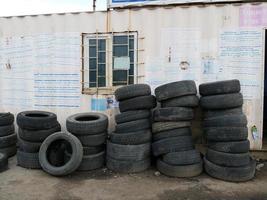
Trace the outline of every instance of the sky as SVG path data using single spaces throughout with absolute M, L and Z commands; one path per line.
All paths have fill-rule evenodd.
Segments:
M 92 4 L 93 6 L 93 0 L 0 0 L 0 16 L 16 16 L 21 15 L 42 14 L 52 13 L 65 12 L 87 11 L 88 11 L 93 9 Z M 96 9 L 99 10 L 105 10 L 107 5 L 106 0 L 97 0 Z

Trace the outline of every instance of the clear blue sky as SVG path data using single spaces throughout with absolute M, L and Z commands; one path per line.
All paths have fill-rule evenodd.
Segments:
M 0 16 L 6 16 L 23 15 L 36 14 L 53 13 L 62 12 L 83 11 L 87 11 L 92 10 L 93 0 L 0 0 Z M 106 0 L 97 0 L 97 10 L 105 10 L 107 4 Z

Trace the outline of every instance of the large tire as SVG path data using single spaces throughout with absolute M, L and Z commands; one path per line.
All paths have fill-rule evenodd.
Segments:
M 153 134 L 153 140 L 156 141 L 167 138 L 182 136 L 191 136 L 191 129 L 188 127 L 184 127 L 186 128 L 181 128 L 170 130 L 160 132 Z
M 249 140 L 245 140 L 243 141 L 225 142 L 218 142 L 208 143 L 208 148 L 209 148 L 216 151 L 228 153 L 246 153 L 248 152 L 250 148 L 250 144 Z
M 180 165 L 176 166 L 174 165 L 170 165 L 166 163 L 160 159 L 158 159 L 157 162 L 157 169 L 163 174 L 172 177 L 181 177 L 179 178 L 193 177 L 197 176 L 201 174 L 203 170 L 203 164 L 201 160 L 201 162 L 189 165 Z
M 227 181 L 234 182 L 242 182 L 250 180 L 254 177 L 255 173 L 256 163 L 254 160 L 250 160 L 250 161 L 249 165 L 240 167 L 226 167 L 218 165 L 215 164 L 209 161 L 205 158 L 204 159 L 204 165 L 206 173 L 215 178 Z
M 2 172 L 8 169 L 8 158 L 5 154 L 1 153 L 0 154 L 0 172 Z
M 135 85 L 130 85 L 118 88 L 115 92 L 115 96 L 116 100 L 120 101 L 123 100 L 132 98 L 140 96 L 144 96 L 149 95 L 151 94 L 151 90 L 149 85 L 145 84 L 133 84 Z
M 14 132 L 14 134 L 1 137 L 0 138 L 0 148 L 5 148 L 16 144 L 17 142 L 17 136 Z
M 215 117 L 211 118 L 206 118 L 208 119 L 203 120 L 203 126 L 206 127 L 246 127 L 247 125 L 247 119 L 245 115 L 243 114 L 241 115 L 231 115 Z
M 210 127 L 208 128 L 204 128 L 204 134 L 207 140 L 210 141 L 220 142 L 235 141 L 246 140 L 248 136 L 248 131 L 247 127 Z
M 180 122 L 157 122 L 152 124 L 152 131 L 153 133 L 157 133 L 170 130 L 181 128 L 189 127 L 191 126 L 191 122 L 187 121 L 184 121 Z
M 150 118 L 150 114 L 151 115 L 149 110 L 135 110 L 133 111 L 129 111 L 118 114 L 115 116 L 115 120 L 117 124 L 123 123 L 127 122 L 132 121 L 143 119 Z
M 20 150 L 21 151 L 28 153 L 38 153 L 41 145 L 42 144 L 41 142 L 39 143 L 29 142 L 24 140 L 20 138 L 18 138 L 18 147 Z
M 169 107 L 167 108 L 163 108 L 155 109 L 153 113 L 154 122 L 155 121 L 159 121 L 163 122 L 170 121 L 188 121 L 193 119 L 194 117 L 194 113 L 192 108 L 180 107 Z
M 242 108 L 243 107 L 239 107 L 235 108 L 222 110 L 206 110 L 204 113 L 204 119 L 206 118 L 210 118 L 222 116 L 229 115 L 241 115 L 243 113 Z
M 105 131 L 104 133 L 92 135 L 77 136 L 78 140 L 79 139 L 83 146 L 98 146 L 104 144 L 105 140 L 106 141 L 107 134 Z
M 164 155 L 162 159 L 162 161 L 170 165 L 189 165 L 198 163 L 202 161 L 200 154 L 197 150 L 193 149 L 193 150 L 184 151 L 176 152 L 172 152 Z
M 162 101 L 161 104 L 161 105 L 163 108 L 168 107 L 197 107 L 199 102 L 199 98 L 195 95 L 190 95 L 186 96 L 178 97 Z
M 133 98 L 119 102 L 119 106 L 120 112 L 124 112 L 134 110 L 141 110 L 145 109 L 149 110 L 155 107 L 156 107 L 156 100 L 154 96 L 152 95 L 148 95 L 150 96 L 142 96 Z
M 240 84 L 239 80 L 235 79 L 233 80 L 219 81 L 215 82 L 200 84 L 199 87 L 199 91 L 202 96 L 216 95 L 221 94 L 236 93 L 240 92 Z
M 6 154 L 8 158 L 13 156 L 16 155 L 17 151 L 17 149 L 16 145 L 14 145 L 4 148 L 0 149 L 0 153 Z
M 121 160 L 134 161 L 142 160 L 150 156 L 151 151 L 151 147 L 150 143 L 148 143 L 137 145 L 123 145 L 112 143 L 109 140 L 107 143 L 107 156 L 113 158 L 117 160 Z
M 15 133 L 15 128 L 13 124 L 12 125 L 8 125 L 0 126 L 0 137 L 7 136 L 12 134 Z
M 24 168 L 33 169 L 40 169 L 41 167 L 39 161 L 38 153 L 28 153 L 21 151 L 17 151 L 17 164 L 22 167 Z
M 225 94 L 209 96 L 205 96 L 200 98 L 200 105 L 203 109 L 208 110 L 212 110 L 229 109 L 239 107 L 241 107 L 243 104 L 243 97 L 241 93 L 234 93 L 232 94 Z
M 107 163 L 106 164 L 108 169 L 109 169 L 115 172 L 124 173 L 136 173 L 144 171 L 150 167 L 151 163 L 151 161 L 149 157 L 144 159 L 144 160 L 135 161 L 123 160 L 118 160 L 111 158 L 107 156 L 107 160 L 106 158 Z
M 234 153 L 236 154 L 231 153 L 227 153 L 215 151 L 211 149 L 208 149 L 206 155 L 207 160 L 208 160 L 213 163 L 221 166 L 232 167 L 238 167 L 248 165 L 250 161 L 250 158 L 249 153 L 240 153 L 242 154 Z
M 142 130 L 134 132 L 122 133 L 117 133 L 115 132 L 110 134 L 110 140 L 112 143 L 126 145 L 137 145 L 151 142 L 152 136 L 152 134 L 150 130 L 146 129 L 147 130 Z
M 19 128 L 18 133 L 21 139 L 26 140 L 24 141 L 35 142 L 42 142 L 50 135 L 56 132 L 60 132 L 61 131 L 61 127 L 59 123 L 57 123 L 56 126 L 46 130 L 28 130 Z
M 132 121 L 119 124 L 116 127 L 116 132 L 119 133 L 125 133 L 138 131 L 148 129 L 152 128 L 151 127 L 151 123 L 149 119 L 142 119 L 140 120 Z
M 180 136 L 178 137 L 168 138 L 157 141 L 153 143 L 152 144 L 152 148 L 153 154 L 154 156 L 158 156 L 173 152 L 190 150 L 194 148 L 193 142 L 192 141 L 192 137 L 188 136 Z
M 54 127 L 58 124 L 56 114 L 50 112 L 42 111 L 24 111 L 26 112 L 22 112 L 17 115 L 17 123 L 19 127 L 23 129 L 34 130 L 50 129 Z
M 14 116 L 13 114 L 8 112 L 9 113 L 0 113 L 0 126 L 5 126 L 12 125 L 14 122 Z
M 155 93 L 157 100 L 161 102 L 161 101 L 177 97 L 189 95 L 196 95 L 197 93 L 196 85 L 194 81 L 188 80 L 184 80 L 186 81 L 182 81 L 174 82 L 163 85 L 160 86 L 155 89 Z
M 52 175 L 56 176 L 60 176 L 67 175 L 75 171 L 79 166 L 82 160 L 83 154 L 82 144 L 80 142 L 75 136 L 68 133 L 59 132 L 51 135 L 47 138 L 45 140 L 42 144 L 39 153 L 39 157 L 40 163 L 43 169 L 43 170 Z M 51 165 L 47 158 L 47 153 L 48 149 L 53 142 L 58 141 L 62 141 L 62 140 L 66 142 L 71 146 L 72 152 L 70 160 L 65 164 L 62 166 L 58 167 Z
M 108 124 L 108 118 L 105 114 L 99 113 L 95 113 L 91 112 L 93 113 L 86 113 L 76 114 L 71 116 L 67 118 L 66 125 L 68 131 L 73 134 L 78 135 L 88 135 L 92 134 L 92 135 L 104 132 L 107 130 Z

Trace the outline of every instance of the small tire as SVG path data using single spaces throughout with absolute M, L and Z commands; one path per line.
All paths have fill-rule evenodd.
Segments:
M 15 132 L 14 134 L 1 137 L 0 138 L 0 148 L 5 148 L 16 144 L 17 142 L 17 136 Z
M 143 119 L 150 118 L 150 114 L 151 115 L 149 110 L 132 110 L 134 111 L 129 111 L 118 114 L 115 116 L 115 120 L 117 124 L 123 123 L 127 122 L 132 121 Z
M 167 108 L 159 108 L 154 110 L 153 115 L 154 121 L 158 122 L 175 121 L 188 121 L 193 119 L 194 117 L 194 113 L 192 108 L 180 107 L 169 107 Z
M 6 154 L 0 153 L 0 172 L 6 171 L 8 168 L 8 156 L 7 158 Z
M 208 148 L 209 148 L 216 151 L 228 153 L 246 153 L 248 152 L 250 148 L 250 144 L 249 140 L 245 140 L 243 141 L 224 142 L 209 142 L 208 144 Z
M 116 129 L 116 131 L 114 132 L 121 133 L 126 133 L 130 131 L 132 132 L 148 129 L 152 128 L 151 127 L 151 123 L 149 119 L 140 119 L 142 120 L 137 120 L 123 123 L 119 124 L 117 124 Z
M 170 130 L 181 128 L 189 127 L 191 126 L 191 122 L 187 121 L 183 121 L 179 122 L 156 122 L 152 124 L 152 131 L 153 133 L 157 133 Z
M 154 96 L 152 95 L 148 95 L 150 96 L 142 96 L 129 99 L 122 101 L 119 102 L 119 106 L 120 112 L 124 112 L 134 110 L 145 110 L 143 109 L 149 110 L 157 106 L 156 101 L 156 100 Z
M 162 101 L 161 104 L 161 105 L 163 108 L 168 107 L 197 107 L 199 102 L 199 98 L 195 95 L 190 95 L 186 96 L 178 97 Z
M 230 109 L 218 110 L 206 110 L 204 113 L 204 119 L 209 118 L 218 117 L 228 115 L 239 115 L 243 114 L 242 107 L 239 107 Z
M 144 130 L 137 131 L 135 132 L 121 133 L 117 133 L 115 132 L 110 134 L 110 140 L 112 143 L 126 145 L 137 145 L 151 142 L 152 136 L 152 134 L 150 130 L 146 129 Z
M 0 126 L 0 137 L 7 136 L 12 134 L 15 133 L 15 127 L 12 123 L 12 125 L 6 125 Z
M 191 136 L 191 129 L 188 127 L 184 127 L 186 128 L 181 128 L 169 130 L 156 133 L 153 134 L 153 141 L 156 141 L 167 138 L 183 136 Z
M 170 165 L 189 165 L 198 163 L 202 161 L 200 154 L 197 150 L 193 149 L 194 150 L 183 151 L 177 152 L 173 152 L 163 155 L 162 161 Z
M 105 140 L 106 141 L 107 134 L 105 131 L 104 133 L 92 135 L 77 136 L 78 140 L 79 139 L 83 146 L 89 146 L 93 147 L 94 146 L 98 146 L 104 144 Z
M 5 148 L 1 148 L 0 151 L 0 153 L 6 154 L 8 158 L 10 157 L 14 157 L 12 156 L 16 155 L 17 151 L 17 149 L 16 145 L 13 145 Z
M 20 138 L 18 138 L 18 146 L 19 150 L 27 153 L 38 153 L 41 145 L 42 144 L 41 142 L 39 143 L 29 142 L 24 140 Z
M 117 101 L 119 101 L 136 97 L 141 96 L 146 96 L 151 94 L 151 90 L 149 85 L 145 84 L 133 84 L 135 85 L 130 85 L 121 87 L 116 90 L 115 93 L 115 97 Z
M 5 126 L 12 125 L 14 122 L 14 116 L 13 114 L 8 112 L 9 113 L 0 113 L 0 126 Z
M 242 114 L 240 115 L 228 115 L 216 117 L 211 118 L 207 118 L 203 120 L 203 126 L 206 127 L 246 127 L 247 125 L 247 120 L 246 115 Z
M 38 153 L 29 153 L 21 151 L 17 151 L 17 164 L 20 166 L 24 168 L 31 169 L 40 169 L 41 167 L 39 161 Z

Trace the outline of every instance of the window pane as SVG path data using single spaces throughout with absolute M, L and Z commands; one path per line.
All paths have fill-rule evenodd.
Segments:
M 96 39 L 89 39 L 89 45 L 96 45 Z
M 116 44 L 128 44 L 128 36 L 114 36 L 113 39 L 113 43 Z
M 106 85 L 106 78 L 104 77 L 98 77 L 98 87 L 105 87 Z
M 129 84 L 134 84 L 134 77 L 133 76 L 129 76 Z
M 123 81 L 127 82 L 127 71 L 125 70 L 115 70 L 117 71 L 113 71 L 113 82 L 115 82 L 120 81 L 118 82 Z
M 134 64 L 130 64 L 129 75 L 134 75 Z
M 133 51 L 134 47 L 134 41 L 135 40 L 131 39 L 129 41 L 129 49 L 132 49 Z
M 105 63 L 106 61 L 106 53 L 104 52 L 99 52 L 98 55 L 98 63 Z
M 106 75 L 105 71 L 106 73 L 106 65 L 104 64 L 98 64 L 98 76 L 104 76 Z
M 96 69 L 96 58 L 90 58 L 89 61 L 89 69 Z
M 127 82 L 123 82 L 119 83 L 113 83 L 113 86 L 126 85 L 127 85 Z
M 113 51 L 113 56 L 119 57 L 122 56 L 128 56 L 128 46 L 126 45 L 121 45 L 119 46 L 114 46 Z
M 96 82 L 96 71 L 89 71 L 89 82 Z
M 130 63 L 134 63 L 134 51 L 130 51 L 129 53 L 130 59 Z
M 90 46 L 89 49 L 89 57 L 96 57 L 96 47 L 94 46 Z
M 99 39 L 98 42 L 98 50 L 101 51 L 105 51 L 106 47 L 106 40 L 104 39 Z
M 89 87 L 96 87 L 96 83 L 89 83 Z

